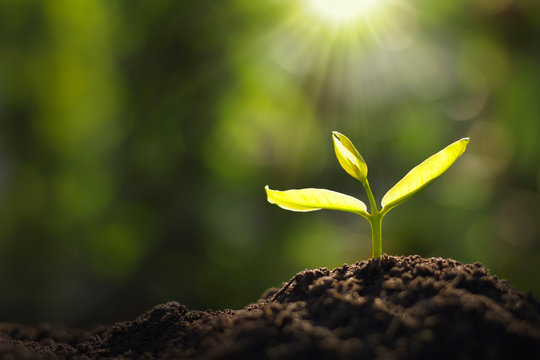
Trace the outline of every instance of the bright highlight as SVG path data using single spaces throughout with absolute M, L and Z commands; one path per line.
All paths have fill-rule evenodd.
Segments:
M 367 10 L 373 2 L 375 0 L 307 0 L 311 8 L 320 16 L 337 21 L 342 21 L 351 20 L 357 17 Z
M 291 6 L 290 15 L 284 24 L 271 35 L 274 42 L 272 49 L 272 57 L 285 71 L 299 75 L 308 77 L 314 92 L 319 96 L 337 104 L 355 108 L 377 106 L 388 99 L 411 91 L 425 97 L 433 96 L 429 91 L 424 91 L 422 85 L 429 78 L 438 76 L 439 56 L 427 53 L 434 52 L 433 48 L 414 47 L 419 26 L 416 8 L 409 1 L 397 0 L 302 0 L 286 2 Z

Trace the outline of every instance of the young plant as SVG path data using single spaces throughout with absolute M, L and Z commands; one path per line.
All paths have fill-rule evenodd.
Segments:
M 340 164 L 347 173 L 361 182 L 367 194 L 371 210 L 370 214 L 365 204 L 360 200 L 348 195 L 324 189 L 311 188 L 282 191 L 272 190 L 267 186 L 265 187 L 268 201 L 288 210 L 303 212 L 324 209 L 347 211 L 361 215 L 370 222 L 372 233 L 372 258 L 379 258 L 382 253 L 382 219 L 391 209 L 404 202 L 424 188 L 441 175 L 463 154 L 470 138 L 464 138 L 451 144 L 442 150 L 425 160 L 410 171 L 383 196 L 381 203 L 381 210 L 378 209 L 367 179 L 368 168 L 366 163 L 351 141 L 344 135 L 338 132 L 332 132 L 335 153 Z

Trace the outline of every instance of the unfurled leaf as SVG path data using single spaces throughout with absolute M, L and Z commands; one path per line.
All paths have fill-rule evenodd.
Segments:
M 361 201 L 351 196 L 336 192 L 324 189 L 310 188 L 295 190 L 290 190 L 282 191 L 272 190 L 266 185 L 267 198 L 269 202 L 288 210 L 304 212 L 325 209 L 338 210 L 351 212 L 359 214 L 363 216 L 368 216 L 366 205 Z
M 414 168 L 408 173 L 395 185 L 386 193 L 381 202 L 383 208 L 380 212 L 384 213 L 405 201 L 421 190 L 442 174 L 455 162 L 457 158 L 463 154 L 469 141 L 469 138 L 464 138 L 453 143 L 437 153 L 433 155 Z
M 346 172 L 362 182 L 367 178 L 368 169 L 367 171 L 367 165 L 363 158 L 348 138 L 344 135 L 336 131 L 332 131 L 335 152 L 338 160 L 341 165 Z

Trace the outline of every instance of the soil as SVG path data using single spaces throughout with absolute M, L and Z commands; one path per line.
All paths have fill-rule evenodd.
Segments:
M 156 306 L 136 319 L 89 331 L 58 329 L 46 325 L 31 327 L 16 324 L 0 323 L 0 359 L 261 359 L 506 359 L 522 357 L 538 358 L 540 353 L 540 304 L 529 294 L 518 292 L 505 281 L 494 276 L 479 263 L 465 265 L 451 259 L 433 258 L 425 259 L 418 256 L 398 257 L 384 255 L 379 261 L 372 259 L 330 270 L 325 268 L 301 271 L 279 289 L 269 289 L 259 301 L 240 310 L 210 311 L 189 310 L 179 303 L 171 302 Z

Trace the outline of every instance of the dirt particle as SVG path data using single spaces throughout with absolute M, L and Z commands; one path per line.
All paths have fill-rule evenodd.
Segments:
M 389 290 L 397 290 L 402 288 L 403 286 L 403 281 L 400 279 L 402 278 L 391 278 L 383 282 L 383 288 Z

